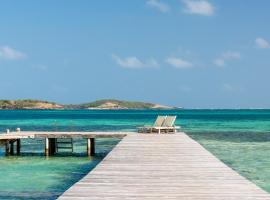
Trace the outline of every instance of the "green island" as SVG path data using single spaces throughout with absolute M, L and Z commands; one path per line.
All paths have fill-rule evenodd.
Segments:
M 128 101 L 112 99 L 107 99 L 97 100 L 92 102 L 79 104 L 61 104 L 53 102 L 40 100 L 28 99 L 20 99 L 18 100 L 0 100 L 0 109 L 15 109 L 13 110 L 20 109 L 106 109 L 104 110 L 109 109 L 109 110 L 118 109 L 175 109 L 178 107 L 167 106 L 153 103 L 149 103 L 136 101 Z

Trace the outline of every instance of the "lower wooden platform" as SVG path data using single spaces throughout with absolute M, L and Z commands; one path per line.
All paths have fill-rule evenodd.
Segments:
M 14 143 L 16 142 L 17 155 L 18 154 L 20 153 L 21 142 L 20 139 L 31 138 L 43 138 L 44 140 L 44 154 L 47 156 L 53 155 L 56 153 L 57 149 L 57 139 L 67 138 L 71 139 L 76 138 L 82 138 L 87 140 L 87 148 L 86 148 L 88 157 L 89 156 L 93 156 L 95 153 L 95 138 L 122 138 L 130 134 L 134 134 L 135 133 L 127 132 L 56 132 L 36 131 L 19 131 L 15 132 L 12 132 L 4 134 L 0 134 L 0 145 L 5 145 L 6 153 L 6 155 L 13 155 L 14 153 Z

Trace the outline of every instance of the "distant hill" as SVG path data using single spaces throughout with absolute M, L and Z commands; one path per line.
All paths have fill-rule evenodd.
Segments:
M 63 105 L 57 104 L 53 102 L 44 101 L 38 100 L 28 99 L 24 99 L 22 100 L 0 100 L 0 109 L 63 109 L 64 107 Z
M 80 107 L 84 109 L 171 109 L 174 107 L 167 106 L 151 103 L 140 102 L 134 101 L 127 101 L 111 99 L 101 99 L 103 100 L 99 100 L 89 103 L 81 104 Z
M 53 102 L 37 100 L 29 99 L 23 99 L 21 100 L 0 100 L 0 109 L 108 109 L 106 110 L 115 109 L 172 109 L 176 107 L 174 107 L 166 106 L 158 104 L 141 102 L 133 101 L 126 101 L 111 99 L 103 99 L 88 103 L 78 104 L 67 105 L 59 104 Z

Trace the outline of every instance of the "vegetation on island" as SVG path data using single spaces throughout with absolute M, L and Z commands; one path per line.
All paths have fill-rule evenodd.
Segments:
M 98 100 L 93 102 L 80 104 L 69 104 L 71 105 L 58 104 L 54 102 L 45 101 L 29 99 L 24 99 L 20 100 L 0 100 L 0 109 L 171 109 L 176 107 L 165 106 L 157 104 L 134 101 L 126 101 L 111 99 L 106 99 Z
M 114 108 L 131 109 L 129 108 L 138 109 L 145 109 L 154 108 L 156 104 L 151 103 L 147 103 L 134 101 L 124 101 L 112 99 L 101 99 L 103 100 L 98 100 L 93 102 L 82 104 L 81 105 L 82 108 L 110 108 Z
M 53 102 L 44 101 L 31 99 L 21 99 L 19 100 L 0 100 L 0 109 L 60 109 L 64 108 L 64 106 Z

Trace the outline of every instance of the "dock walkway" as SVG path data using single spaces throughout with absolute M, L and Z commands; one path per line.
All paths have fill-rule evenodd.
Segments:
M 270 195 L 246 179 L 224 164 L 199 144 L 184 133 L 179 133 L 170 135 L 144 134 L 130 134 L 123 138 L 120 142 L 104 159 L 98 166 L 82 179 L 75 184 L 59 197 L 60 200 L 88 199 L 99 200 L 108 199 L 113 200 L 118 199 L 122 200 L 127 199 L 161 199 L 208 200 L 270 200 Z

